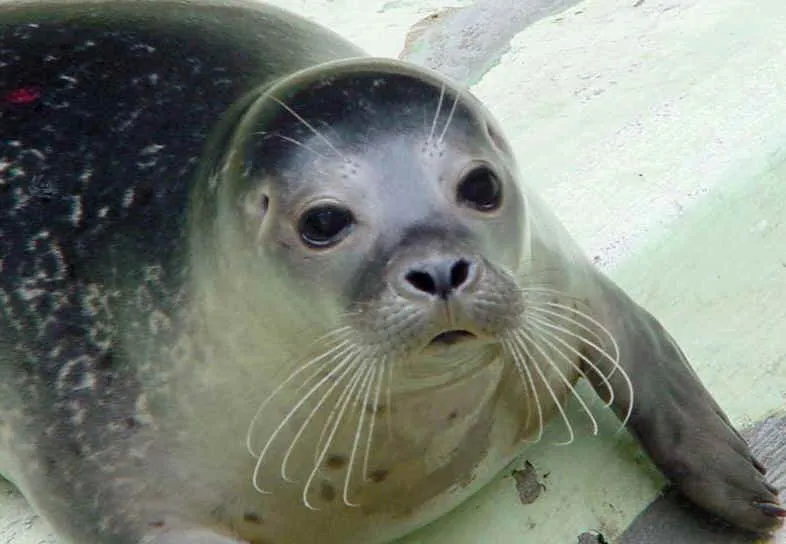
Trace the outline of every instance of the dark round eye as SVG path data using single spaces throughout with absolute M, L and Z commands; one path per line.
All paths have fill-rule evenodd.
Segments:
M 459 203 L 467 206 L 479 211 L 488 212 L 496 210 L 500 206 L 502 199 L 501 183 L 494 173 L 487 166 L 478 166 L 467 173 L 457 186 L 457 196 Z
M 332 246 L 342 240 L 354 224 L 354 218 L 351 212 L 345 208 L 330 204 L 317 206 L 306 211 L 299 220 L 298 228 L 301 238 L 306 245 L 316 248 L 324 248 Z

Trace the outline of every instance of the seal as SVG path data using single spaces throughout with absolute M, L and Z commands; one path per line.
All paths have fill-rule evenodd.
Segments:
M 773 531 L 785 513 L 760 466 L 664 329 L 591 264 L 535 194 L 519 178 L 513 154 L 497 123 L 478 100 L 437 73 L 398 61 L 370 58 L 335 34 L 281 10 L 259 5 L 168 1 L 96 0 L 75 2 L 16 2 L 0 8 L 0 470 L 66 540 L 81 543 L 383 543 L 420 527 L 459 504 L 511 462 L 528 442 L 539 440 L 549 417 L 562 418 L 570 441 L 574 429 L 562 406 L 574 396 L 597 429 L 593 414 L 574 388 L 578 379 L 588 379 L 670 479 L 695 503 L 739 526 L 761 532 Z

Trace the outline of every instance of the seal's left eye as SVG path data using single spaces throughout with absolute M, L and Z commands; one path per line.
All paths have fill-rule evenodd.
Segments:
M 486 212 L 490 212 L 498 209 L 502 201 L 502 189 L 500 181 L 494 173 L 486 166 L 478 166 L 469 171 L 457 186 L 457 198 L 459 203 L 479 211 Z
M 351 212 L 345 208 L 331 204 L 317 206 L 306 211 L 301 217 L 298 224 L 299 235 L 305 244 L 314 248 L 327 248 L 341 241 L 349 232 L 354 223 L 354 218 Z

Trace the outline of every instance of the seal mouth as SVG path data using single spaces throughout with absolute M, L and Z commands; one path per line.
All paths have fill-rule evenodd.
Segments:
M 450 330 L 439 334 L 430 341 L 429 346 L 450 346 L 468 340 L 474 339 L 477 337 L 472 333 L 465 330 Z

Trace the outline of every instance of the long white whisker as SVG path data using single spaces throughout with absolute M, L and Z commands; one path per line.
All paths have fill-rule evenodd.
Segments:
M 530 292 L 554 295 L 565 298 L 575 298 L 568 293 L 554 288 L 536 285 L 528 285 L 530 286 L 519 287 L 516 289 L 520 292 Z
M 574 431 L 560 400 L 557 396 L 537 362 L 532 365 L 552 398 L 565 424 L 569 434 L 569 439 L 564 442 L 559 442 L 555 445 L 569 445 L 574 441 L 575 437 Z M 515 338 L 520 346 L 523 348 L 531 360 L 535 361 L 530 352 L 526 342 L 528 342 L 539 352 L 544 359 L 549 360 L 548 356 L 540 345 L 536 342 L 524 331 L 520 329 L 515 332 Z
M 365 420 L 366 410 L 376 375 L 379 371 L 378 365 L 376 360 L 371 360 L 367 366 L 364 377 L 355 402 L 355 408 L 360 408 L 356 430 L 345 477 L 342 496 L 344 504 L 348 506 L 358 506 L 349 500 L 349 492 L 352 473 L 354 466 L 359 443 L 363 432 L 363 428 Z
M 257 491 L 264 494 L 268 493 L 259 486 L 258 481 L 259 473 L 263 464 L 264 457 L 277 436 L 303 404 L 310 398 L 313 393 L 341 372 L 344 368 L 348 366 L 352 359 L 345 357 L 341 362 L 333 368 L 315 385 L 292 407 L 270 436 L 260 452 L 259 452 L 252 477 L 252 483 Z M 351 365 L 344 373 L 351 369 Z M 344 355 L 343 351 L 340 355 Z
M 352 329 L 349 327 L 343 327 L 341 328 L 326 334 L 319 338 L 316 342 L 324 342 L 335 338 L 337 339 L 342 338 L 348 342 L 340 342 L 335 347 L 348 347 L 348 344 L 352 344 L 350 337 L 351 335 L 349 330 L 343 332 L 342 329 Z M 321 365 L 307 378 L 299 382 L 293 392 L 292 396 L 296 396 L 309 387 L 313 379 L 322 374 L 324 365 Z M 338 360 L 348 352 L 343 349 L 343 353 L 331 358 L 331 362 Z
M 581 317 L 596 327 L 607 337 L 613 348 L 614 355 L 609 354 L 606 350 L 602 349 L 585 338 L 583 340 L 584 343 L 594 348 L 613 364 L 611 372 L 605 376 L 605 381 L 609 382 L 618 370 L 626 384 L 626 388 L 630 398 L 625 416 L 621 420 L 621 429 L 625 426 L 631 417 L 634 404 L 634 390 L 632 382 L 630 378 L 620 363 L 620 357 L 621 353 L 617 342 L 614 336 L 605 326 L 592 316 L 576 308 L 566 305 L 550 301 L 546 301 L 539 304 L 549 306 L 570 312 Z M 541 306 L 534 306 L 537 310 L 542 311 L 546 310 Z M 600 371 L 599 376 L 604 376 Z M 562 318 L 567 318 L 563 314 Z
M 533 377 L 529 368 L 526 362 L 527 358 L 527 354 L 523 353 L 518 342 L 514 339 L 505 341 L 506 348 L 513 358 L 516 369 L 524 379 L 524 383 L 528 385 L 532 393 L 537 410 L 538 420 L 538 433 L 532 443 L 538 443 L 542 438 L 544 430 L 544 416 L 538 392 L 535 386 Z M 529 424 L 531 413 L 528 413 L 527 425 Z
M 582 360 L 599 376 L 608 392 L 609 397 L 605 404 L 607 407 L 612 405 L 615 398 L 615 392 L 609 380 L 597 366 L 597 365 L 584 354 L 554 333 L 548 332 L 548 334 Z M 594 347 L 610 361 L 614 365 L 620 364 L 604 351 L 598 348 L 584 338 L 562 327 L 553 324 L 546 320 L 533 315 L 528 315 L 526 318 L 531 325 L 539 327 L 543 333 L 547 333 L 543 327 L 564 333 L 580 340 Z M 588 377 L 581 367 L 567 357 L 566 358 L 572 365 L 586 380 Z
M 297 139 L 282 135 L 278 134 L 276 135 L 282 140 L 286 141 L 302 148 L 321 158 L 326 159 L 327 157 L 323 154 L 317 151 L 306 144 L 301 142 Z
M 329 433 L 329 429 L 335 429 L 340 422 L 337 418 L 340 406 L 342 405 L 346 397 L 351 396 L 354 390 L 354 384 L 366 373 L 366 367 L 362 363 L 368 359 L 365 352 L 355 355 L 356 364 L 353 365 L 353 372 L 345 387 L 333 403 L 333 405 L 324 423 L 319 437 L 316 442 L 316 446 L 314 454 L 314 463 L 318 465 L 318 460 L 323 449 L 328 448 L 330 443 Z
M 352 326 L 343 326 L 332 330 L 319 337 L 315 341 L 315 343 L 319 343 L 324 342 L 331 339 L 335 337 L 340 337 L 346 339 L 352 331 Z
M 314 454 L 315 461 L 323 447 L 326 436 L 335 416 L 336 416 L 337 408 L 343 400 L 344 396 L 348 394 L 352 380 L 350 380 L 347 385 L 336 400 L 323 425 L 322 430 L 316 442 Z M 354 356 L 356 360 L 360 359 L 361 357 L 365 358 L 366 352 L 359 350 Z M 362 372 L 361 365 L 355 365 L 355 372 Z
M 270 94 L 270 99 L 278 104 L 300 122 L 309 129 L 312 133 L 325 142 L 330 149 L 335 152 L 337 156 L 346 161 L 346 157 L 331 143 L 327 137 L 326 137 L 311 124 L 291 108 L 282 101 Z
M 594 330 L 585 324 L 565 314 L 565 312 L 559 312 L 545 308 L 544 308 L 536 303 L 527 306 L 527 312 L 535 312 L 555 317 L 568 322 L 578 327 L 592 336 L 599 344 L 603 344 L 603 338 Z
M 386 362 L 387 370 L 386 397 L 386 418 L 388 435 L 388 439 L 391 443 L 393 439 L 392 408 L 392 394 L 393 368 L 394 362 L 388 359 Z
M 346 394 L 342 392 L 341 400 L 336 402 L 334 409 L 340 404 L 340 408 L 336 416 L 329 435 L 321 452 L 303 488 L 302 495 L 303 504 L 310 510 L 319 510 L 308 501 L 308 492 L 322 464 L 339 427 L 343 419 L 346 409 L 349 404 L 355 390 L 363 377 L 368 372 L 367 368 L 355 372 L 345 390 Z M 358 361 L 354 366 L 359 366 L 368 360 L 364 358 Z
M 449 127 L 453 119 L 457 106 L 460 96 L 458 89 L 455 93 L 454 99 L 445 124 L 438 140 L 438 143 L 442 143 Z
M 566 292 L 561 291 L 555 288 L 538 286 L 530 286 L 526 287 L 517 287 L 517 292 L 527 295 L 528 298 L 534 296 L 551 296 L 574 301 L 581 303 L 585 303 L 584 299 Z
M 548 301 L 543 304 L 553 307 L 568 311 L 574 313 L 574 314 L 584 318 L 603 332 L 612 344 L 615 355 L 612 359 L 619 360 L 620 356 L 619 346 L 614 336 L 605 326 L 592 316 L 576 308 L 555 302 Z M 608 376 L 611 377 L 613 373 Z
M 290 457 L 305 430 L 335 389 L 342 383 L 347 376 L 352 374 L 357 368 L 361 364 L 360 360 L 363 353 L 362 349 L 355 347 L 346 354 L 344 360 L 335 367 L 341 367 L 345 361 L 348 365 L 345 371 L 338 376 L 316 403 L 300 426 L 286 451 L 281 463 L 280 472 L 282 479 L 291 483 L 295 482 L 287 476 L 287 469 Z M 332 379 L 326 376 L 327 380 L 322 381 L 312 388 L 301 400 L 293 410 L 295 410 L 320 387 Z M 328 417 L 329 420 L 333 415 L 332 410 Z
M 550 337 L 556 340 L 561 340 L 557 335 L 549 331 L 543 329 L 539 324 L 530 322 L 530 328 L 531 332 L 538 334 L 541 340 L 554 350 L 557 354 L 581 374 L 585 377 L 584 373 L 575 362 L 554 344 L 548 337 Z M 593 431 L 593 435 L 597 436 L 599 429 L 597 421 L 585 401 L 556 364 L 550 358 L 546 358 L 548 362 L 555 371 L 570 390 L 572 394 L 591 421 Z
M 266 407 L 285 387 L 306 370 L 320 363 L 327 364 L 329 360 L 332 361 L 332 357 L 336 352 L 341 350 L 350 344 L 346 340 L 341 342 L 329 350 L 301 366 L 293 372 L 270 393 L 257 410 L 250 423 L 248 429 L 246 436 L 246 446 L 249 453 L 254 457 L 258 457 L 258 453 L 254 451 L 252 444 L 252 434 L 257 421 Z
M 626 388 L 629 395 L 629 402 L 625 416 L 621 420 L 621 428 L 625 426 L 631 417 L 634 404 L 634 391 L 633 384 L 629 376 L 620 363 L 620 350 L 616 340 L 611 332 L 597 320 L 591 316 L 575 308 L 557 303 L 549 302 L 548 305 L 570 311 L 586 319 L 601 330 L 609 339 L 613 346 L 616 357 L 611 357 L 604 353 L 612 362 L 616 361 L 611 371 L 606 377 L 609 381 L 618 370 L 626 384 Z
M 260 132 L 254 133 L 254 135 L 271 136 L 276 137 L 282 140 L 290 143 L 296 146 L 306 150 L 324 159 L 328 158 L 324 154 L 320 153 L 312 148 L 306 144 L 294 138 L 277 133 L 264 132 Z
M 379 408 L 379 402 L 382 388 L 382 384 L 386 369 L 387 360 L 383 357 L 379 364 L 374 395 L 373 407 L 366 444 L 365 448 L 362 474 L 364 481 L 368 481 L 370 455 L 377 415 Z
M 445 84 L 443 83 L 440 90 L 440 93 L 435 113 L 430 131 L 428 137 L 428 142 L 432 142 L 435 134 L 437 122 L 440 114 L 445 94 L 446 88 Z

